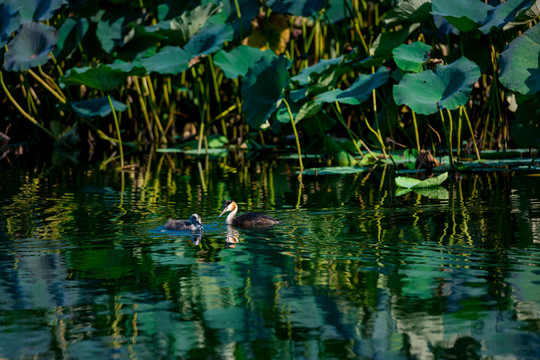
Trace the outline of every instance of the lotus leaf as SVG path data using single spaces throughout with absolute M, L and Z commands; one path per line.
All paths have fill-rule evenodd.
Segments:
M 418 113 L 427 115 L 432 114 L 443 108 L 453 110 L 466 103 L 468 99 L 474 83 L 480 77 L 480 71 L 478 66 L 473 62 L 463 57 L 457 61 L 449 65 L 441 65 L 436 67 L 434 72 L 429 70 L 416 74 L 405 74 L 399 84 L 394 86 L 393 91 L 394 98 L 397 104 L 405 104 Z
M 290 39 L 291 28 L 288 19 L 285 15 L 273 11 L 269 18 L 262 21 L 264 23 L 253 29 L 247 40 L 247 45 L 259 48 L 263 50 L 269 48 L 279 55 L 285 52 Z
M 422 71 L 423 69 L 422 65 L 429 59 L 430 52 L 431 50 L 431 46 L 420 42 L 415 42 L 408 45 L 403 44 L 393 50 L 394 60 L 399 68 L 405 71 L 409 71 L 417 73 Z
M 374 73 L 369 75 L 361 74 L 357 79 L 347 90 L 335 89 L 325 93 L 321 94 L 315 99 L 318 104 L 325 103 L 330 103 L 336 101 L 347 104 L 358 105 L 367 100 L 371 95 L 373 90 L 386 83 L 388 80 L 390 72 L 386 67 L 381 67 Z
M 79 102 L 73 102 L 70 104 L 74 111 L 80 116 L 84 118 L 90 118 L 98 116 L 104 117 L 110 114 L 112 111 L 108 98 L 109 97 L 103 97 L 95 99 Z M 126 111 L 128 107 L 124 104 L 111 98 L 115 111 L 120 112 Z
M 371 58 L 364 59 L 363 64 L 365 67 L 378 66 L 386 60 L 392 58 L 393 54 L 392 53 L 393 49 L 404 43 L 411 33 L 417 29 L 421 25 L 417 24 L 407 24 L 409 25 L 404 25 L 402 29 L 394 31 L 381 32 L 374 41 L 369 51 Z
M 89 28 L 88 20 L 84 18 L 76 20 L 72 18 L 67 18 L 58 31 L 58 41 L 54 49 L 53 54 L 57 60 L 62 60 L 69 56 L 77 47 L 81 42 Z
M 107 65 L 101 64 L 95 68 L 84 67 L 80 68 L 75 67 L 69 70 L 60 80 L 60 82 L 63 86 L 68 85 L 84 85 L 98 90 L 105 91 L 111 90 L 123 84 L 129 75 L 144 75 L 144 69 L 140 68 L 135 65 L 122 62 L 117 62 Z
M 438 176 L 430 178 L 424 180 L 420 180 L 410 177 L 396 177 L 395 180 L 397 186 L 404 188 L 413 189 L 426 188 L 433 187 L 441 185 L 445 181 L 446 181 L 448 177 L 448 173 L 446 172 Z
M 518 11 L 514 19 L 503 28 L 505 30 L 519 24 L 523 24 L 527 23 L 536 19 L 540 16 L 540 1 L 536 0 L 532 6 L 528 8 L 524 8 Z
M 213 25 L 206 27 L 190 39 L 184 48 L 184 50 L 189 57 L 192 58 L 199 56 L 206 55 L 216 52 L 222 48 L 225 42 L 232 40 L 233 36 L 233 28 L 227 24 L 222 25 Z
M 7 45 L 8 50 L 5 55 L 5 61 L 4 68 L 9 71 L 21 71 L 45 64 L 49 59 L 48 55 L 56 43 L 57 39 L 56 29 L 41 23 L 28 23 L 21 26 L 17 34 Z
M 369 169 L 365 167 L 343 166 L 336 166 L 334 167 L 330 167 L 312 168 L 306 169 L 301 173 L 304 175 L 341 175 L 361 173 Z
M 509 89 L 527 95 L 531 95 L 537 93 L 540 89 L 540 22 L 512 41 L 500 55 L 499 60 L 500 74 L 499 78 L 502 84 Z
M 432 0 L 432 10 L 431 14 L 435 15 L 439 15 L 445 18 L 460 31 L 465 32 L 471 31 L 479 27 L 484 21 L 488 15 L 488 12 L 494 8 L 480 0 L 454 0 L 450 1 L 446 0 Z
M 413 191 L 422 196 L 427 197 L 433 199 L 445 200 L 449 199 L 449 191 L 445 188 L 441 186 L 432 186 L 434 187 L 422 188 L 400 188 L 396 189 L 396 196 L 402 196 L 412 191 Z
M 297 75 L 291 78 L 292 81 L 297 81 L 300 86 L 306 86 L 310 81 L 310 76 L 313 74 L 319 74 L 326 70 L 331 66 L 338 64 L 343 60 L 343 56 L 340 57 L 326 60 L 324 59 L 315 64 L 305 68 Z
M 122 43 L 123 35 L 123 31 L 125 19 L 123 16 L 119 18 L 105 19 L 100 20 L 97 25 L 96 34 L 101 44 L 102 48 L 105 52 L 110 53 L 115 49 L 116 45 Z
M 318 12 L 324 8 L 327 2 L 326 0 L 267 0 L 266 5 L 274 12 L 285 14 L 289 14 L 293 15 L 298 16 L 308 17 Z
M 402 0 L 397 3 L 395 7 L 388 11 L 384 20 L 386 24 L 401 23 L 421 23 L 427 20 L 431 17 L 430 13 L 431 7 L 431 0 Z
M 259 129 L 266 123 L 271 114 L 275 111 L 282 96 L 282 91 L 287 84 L 289 77 L 288 72 L 291 62 L 286 57 L 266 58 L 263 57 L 250 68 L 242 81 L 242 86 L 241 93 L 243 100 L 243 111 L 246 116 L 248 124 L 253 128 Z
M 0 47 L 4 47 L 5 44 L 13 32 L 19 28 L 21 21 L 19 12 L 17 7 L 13 4 L 9 2 L 0 3 Z
M 48 20 L 53 16 L 55 11 L 61 7 L 63 3 L 63 0 L 18 0 L 18 4 L 20 7 L 21 21 L 24 23 L 28 23 L 37 20 L 41 21 Z
M 503 28 L 507 24 L 513 20 L 519 12 L 530 8 L 535 2 L 535 0 L 507 0 L 507 1 L 497 6 L 493 9 L 489 11 L 488 15 L 483 25 L 478 29 L 485 34 L 489 34 L 492 27 Z
M 214 57 L 214 63 L 222 69 L 226 77 L 230 79 L 236 78 L 240 76 L 244 76 L 252 65 L 263 57 L 272 58 L 277 56 L 270 50 L 263 51 L 253 47 L 243 45 L 237 47 L 229 52 L 225 52 L 224 50 L 219 51 Z
M 161 74 L 178 74 L 188 69 L 190 58 L 186 52 L 178 47 L 170 46 L 166 46 L 160 50 L 160 52 L 150 57 L 141 59 L 142 66 L 149 72 L 155 72 Z

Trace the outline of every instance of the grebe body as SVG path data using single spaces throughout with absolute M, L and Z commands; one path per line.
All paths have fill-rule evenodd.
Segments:
M 230 211 L 230 212 L 226 219 L 226 224 L 231 225 L 236 227 L 253 228 L 261 228 L 273 226 L 281 223 L 281 221 L 264 214 L 251 212 L 240 215 L 236 217 L 238 210 L 238 205 L 233 201 L 229 200 L 224 202 L 224 206 L 223 210 L 219 216 L 223 215 L 225 212 Z
M 170 230 L 193 230 L 191 231 L 203 230 L 203 226 L 201 221 L 201 217 L 197 214 L 192 214 L 189 220 L 177 220 L 169 219 L 165 225 L 165 229 Z

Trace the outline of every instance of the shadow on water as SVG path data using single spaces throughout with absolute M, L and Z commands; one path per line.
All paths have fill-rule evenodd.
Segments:
M 137 171 L 126 173 L 106 172 L 95 169 L 60 169 L 44 172 L 15 169 L 1 171 L 0 248 L 0 358 L 58 357 L 97 358 L 342 358 L 427 359 L 488 358 L 537 359 L 540 347 L 540 187 L 535 176 L 507 172 L 474 174 L 443 185 L 449 196 L 434 199 L 412 191 L 398 197 L 390 169 L 342 176 L 305 176 L 301 187 L 285 161 L 242 162 L 244 166 L 233 166 L 226 159 L 200 165 L 163 155 Z M 265 229 L 245 229 L 226 226 L 220 214 L 223 200 L 234 199 L 242 212 L 258 211 L 283 221 L 281 225 Z M 167 218 L 186 219 L 193 213 L 201 214 L 204 232 L 163 230 Z

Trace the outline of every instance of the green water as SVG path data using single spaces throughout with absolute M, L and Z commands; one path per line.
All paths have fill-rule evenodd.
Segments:
M 539 177 L 517 172 L 480 173 L 444 183 L 449 199 L 432 199 L 413 193 L 397 197 L 391 169 L 353 175 L 304 177 L 302 188 L 286 162 L 226 161 L 200 163 L 166 156 L 140 162 L 144 165 L 128 173 L 77 166 L 54 167 L 29 165 L 2 167 L 0 183 L 0 359 L 164 359 L 536 359 L 540 357 L 540 184 Z M 235 199 L 241 211 L 260 211 L 282 220 L 283 224 L 268 230 L 229 229 L 220 215 L 222 200 Z M 163 230 L 168 217 L 187 219 L 193 211 L 201 215 L 205 229 L 201 235 Z

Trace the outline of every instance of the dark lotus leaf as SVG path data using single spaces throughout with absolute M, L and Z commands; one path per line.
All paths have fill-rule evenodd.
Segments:
M 48 20 L 53 16 L 55 11 L 60 8 L 63 4 L 63 0 L 18 0 L 18 4 L 20 5 L 20 11 L 23 23 L 31 22 L 35 20 L 43 21 Z
M 473 62 L 463 57 L 457 61 L 449 65 L 441 65 L 436 67 L 434 72 L 429 70 L 416 74 L 405 74 L 399 84 L 394 86 L 393 90 L 393 94 L 396 104 L 405 104 L 418 113 L 427 115 L 432 114 L 443 108 L 452 110 L 457 108 L 467 102 L 474 83 L 480 77 L 480 71 L 478 66 Z
M 492 27 L 503 28 L 505 25 L 514 20 L 518 12 L 531 8 L 535 4 L 535 0 L 507 0 L 488 12 L 488 16 L 485 20 L 484 24 L 478 29 L 485 34 L 489 34 Z
M 297 16 L 309 17 L 323 9 L 326 5 L 327 1 L 325 0 L 270 0 L 265 3 L 273 11 L 282 14 L 289 14 Z
M 249 69 L 246 75 L 242 80 L 242 85 L 241 94 L 244 101 L 242 108 L 248 123 L 252 128 L 259 129 L 265 125 L 268 119 L 275 110 L 282 96 L 282 92 L 288 81 L 288 69 L 291 63 L 286 57 L 265 58 L 263 57 Z
M 445 18 L 461 32 L 469 32 L 479 27 L 484 21 L 488 15 L 488 12 L 493 9 L 493 7 L 484 3 L 483 1 L 475 0 L 454 0 L 450 1 L 446 0 L 432 0 L 432 9 L 431 14 L 443 16 Z
M 232 40 L 233 36 L 233 30 L 231 26 L 227 24 L 222 25 L 215 25 L 207 26 L 189 40 L 183 50 L 192 58 L 199 56 L 211 54 L 220 50 L 225 42 Z
M 244 76 L 252 65 L 264 57 L 271 58 L 276 56 L 274 52 L 270 50 L 265 50 L 265 51 L 249 46 L 242 45 L 237 47 L 229 52 L 225 52 L 224 50 L 219 51 L 214 57 L 214 63 L 222 69 L 226 77 L 230 79 L 236 78 L 240 76 Z
M 361 74 L 355 82 L 346 90 L 336 89 L 320 94 L 316 99 L 317 104 L 326 103 L 331 103 L 335 101 L 342 103 L 354 105 L 358 105 L 367 100 L 371 95 L 373 90 L 385 84 L 388 80 L 390 72 L 386 67 L 381 67 L 374 73 L 369 75 Z
M 98 116 L 104 117 L 111 114 L 112 110 L 109 102 L 108 97 L 103 97 L 99 98 L 86 101 L 76 102 L 69 103 L 76 113 L 80 116 L 84 118 L 90 118 Z M 111 99 L 115 111 L 120 112 L 126 111 L 128 107 L 125 104 L 113 99 Z
M 178 47 L 166 46 L 160 50 L 160 52 L 150 57 L 142 58 L 141 61 L 142 66 L 149 72 L 155 72 L 161 74 L 178 74 L 188 69 L 190 57 L 186 53 L 186 52 Z
M 400 0 L 396 5 L 396 6 L 387 12 L 384 22 L 387 24 L 400 23 L 421 23 L 427 20 L 431 17 L 430 13 L 431 7 L 431 0 Z
M 403 44 L 393 50 L 394 60 L 397 66 L 404 71 L 419 72 L 423 70 L 423 65 L 429 58 L 431 46 L 420 42 L 415 42 L 407 45 Z
M 438 30 L 445 35 L 451 35 L 449 34 L 459 35 L 460 33 L 458 29 L 449 22 L 443 17 L 439 15 L 434 15 L 433 17 L 433 21 Z
M 145 74 L 145 70 L 137 64 L 132 64 L 118 61 L 108 65 L 101 64 L 95 68 L 84 67 L 80 68 L 75 67 L 67 71 L 67 73 L 60 79 L 60 83 L 64 86 L 69 85 L 84 85 L 98 90 L 105 91 L 111 90 L 123 84 L 126 80 L 128 76 L 135 75 L 140 76 Z
M 291 78 L 292 81 L 297 81 L 300 86 L 304 86 L 308 84 L 310 80 L 310 75 L 315 74 L 320 74 L 331 66 L 337 64 L 343 60 L 343 56 L 339 56 L 341 57 L 326 60 L 324 59 L 313 65 L 303 69 L 299 74 Z
M 249 0 L 225 0 L 220 2 L 223 4 L 222 11 L 218 14 L 213 16 L 210 20 L 212 24 L 218 24 L 229 23 L 234 29 L 234 39 L 242 39 L 250 33 L 252 29 L 251 20 L 255 18 L 259 13 L 260 5 L 257 1 Z M 237 4 L 240 11 L 240 19 L 237 10 Z
M 54 49 L 53 54 L 57 60 L 61 60 L 67 58 L 78 46 L 86 34 L 89 28 L 88 20 L 84 18 L 80 19 L 67 18 L 58 31 L 58 41 Z
M 17 7 L 9 2 L 0 3 L 0 47 L 4 47 L 5 44 L 13 32 L 19 28 L 21 21 L 19 12 Z
M 536 0 L 532 6 L 528 8 L 524 8 L 518 11 L 513 21 L 506 25 L 503 29 L 506 30 L 515 26 L 523 24 L 528 23 L 540 17 L 540 1 Z
M 540 89 L 540 23 L 534 26 L 518 37 L 514 39 L 500 55 L 499 60 L 500 74 L 499 78 L 502 84 L 509 89 L 519 92 L 524 95 L 537 93 Z
M 7 45 L 8 50 L 5 55 L 5 61 L 4 68 L 9 71 L 22 71 L 45 64 L 49 59 L 48 55 L 56 43 L 57 39 L 56 29 L 41 23 L 30 23 L 28 24 L 23 24 L 17 34 Z

